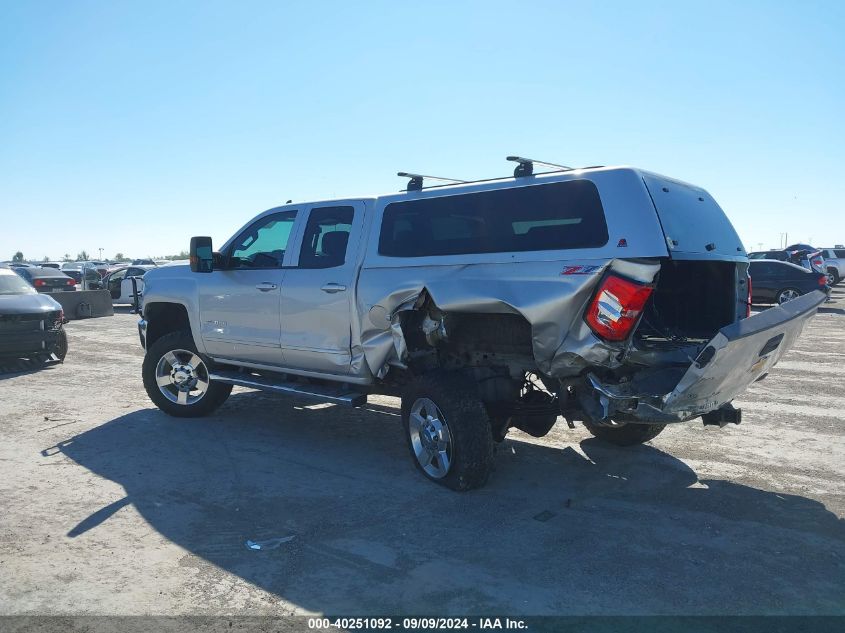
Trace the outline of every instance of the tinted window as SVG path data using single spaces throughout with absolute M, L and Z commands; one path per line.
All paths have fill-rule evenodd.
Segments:
M 244 231 L 235 241 L 232 247 L 229 268 L 280 268 L 286 250 L 296 215 L 296 211 L 288 211 L 280 213 L 273 214 L 259 220 Z
M 36 292 L 34 288 L 17 275 L 11 274 L 0 274 L 0 295 L 23 294 L 32 294 Z
M 604 214 L 596 187 L 591 181 L 577 180 L 565 182 L 393 203 L 385 207 L 379 244 L 379 254 L 397 257 L 415 257 L 478 253 L 535 251 L 598 247 L 607 243 L 608 235 Z
M 788 262 L 781 262 L 783 263 L 776 264 L 775 275 L 780 277 L 795 278 L 800 277 L 811 272 L 798 265 Z
M 771 276 L 775 271 L 777 265 L 772 263 L 751 261 L 750 266 L 750 272 L 753 281 L 754 275 L 761 276 Z
M 46 278 L 47 277 L 66 277 L 66 274 L 56 269 L 44 267 L 32 269 L 25 269 L 26 274 L 32 277 Z
M 832 252 L 834 253 L 836 258 L 845 258 L 845 250 L 841 249 L 837 249 Z
M 299 266 L 303 268 L 327 268 L 344 265 L 354 212 L 353 208 L 348 206 L 326 207 L 312 209 L 304 235 L 300 253 Z

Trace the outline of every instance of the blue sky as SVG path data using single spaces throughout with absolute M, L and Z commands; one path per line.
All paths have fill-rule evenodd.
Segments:
M 400 189 L 397 169 L 471 178 L 508 174 L 504 155 L 515 153 L 573 165 L 631 164 L 705 186 L 723 206 L 749 248 L 776 246 L 783 231 L 794 241 L 810 239 L 819 246 L 845 242 L 845 3 L 783 2 L 358 2 L 85 2 L 1 0 L 0 17 L 0 260 L 19 250 L 32 259 L 78 252 L 157 256 L 186 250 L 191 235 L 211 234 L 218 245 L 254 214 L 290 199 L 302 200 L 370 194 Z

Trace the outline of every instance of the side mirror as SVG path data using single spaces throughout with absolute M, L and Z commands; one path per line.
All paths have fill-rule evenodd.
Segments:
M 213 271 L 213 256 L 212 241 L 211 237 L 205 236 L 196 236 L 191 238 L 190 245 L 190 267 L 192 272 L 205 273 L 209 273 Z

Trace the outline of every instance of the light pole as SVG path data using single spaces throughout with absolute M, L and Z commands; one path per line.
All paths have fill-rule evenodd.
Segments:
M 102 261 L 102 253 L 104 249 L 103 248 L 99 248 L 99 260 Z

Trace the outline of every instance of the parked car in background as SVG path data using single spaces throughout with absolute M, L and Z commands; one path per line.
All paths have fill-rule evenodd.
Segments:
M 80 268 L 62 268 L 62 272 L 75 280 L 77 285 L 77 289 L 97 290 L 103 288 L 102 279 L 97 271 L 91 267 L 85 267 L 84 269 Z M 83 272 L 85 278 L 85 282 L 83 286 Z
M 784 261 L 789 261 L 789 254 L 783 249 L 777 249 L 773 250 L 761 251 L 747 253 L 750 260 L 761 259 Z
M 45 364 L 62 361 L 67 353 L 67 339 L 63 327 L 64 317 L 61 305 L 49 296 L 39 293 L 20 276 L 8 268 L 0 267 L 0 362 L 6 363 L 22 359 L 34 359 Z
M 809 270 L 815 270 L 819 272 L 826 272 L 824 266 L 824 259 L 820 251 L 816 249 L 776 249 L 767 251 L 753 252 L 748 254 L 749 259 L 765 259 L 789 262 L 803 267 Z
M 109 269 L 109 263 L 97 260 L 93 260 L 87 263 L 89 264 L 97 271 L 101 278 L 102 278 L 108 273 Z
M 36 291 L 43 293 L 71 291 L 76 290 L 76 281 L 62 271 L 47 267 L 28 267 L 26 268 L 12 268 L 17 274 L 35 288 Z
M 833 247 L 835 248 L 823 248 L 821 251 L 825 261 L 825 265 L 828 277 L 828 283 L 831 287 L 837 285 L 845 276 L 845 248 Z
M 46 268 L 61 269 L 62 263 L 60 262 L 42 262 L 39 266 Z
M 824 257 L 820 249 L 811 245 L 802 243 L 797 243 L 784 248 L 788 251 L 799 257 L 806 258 L 809 262 L 812 268 L 824 273 L 826 272 L 826 268 L 824 264 Z M 794 260 L 793 263 L 800 263 Z M 804 265 L 802 262 L 800 265 Z
M 131 263 L 132 265 L 149 266 L 155 266 L 157 265 L 155 261 L 149 258 L 143 258 L 141 259 L 134 259 Z
M 134 290 L 136 287 L 140 298 L 143 293 L 144 284 L 143 279 L 143 275 L 155 266 L 129 266 L 110 272 L 103 280 L 104 287 L 110 292 L 113 304 L 134 304 Z M 133 287 L 132 279 L 136 279 Z
M 86 261 L 82 262 L 66 262 L 61 265 L 61 270 L 65 271 L 72 270 L 80 270 L 84 268 L 89 268 L 96 271 L 100 278 L 104 277 L 108 273 L 109 265 L 104 262 L 92 261 Z
M 751 259 L 749 270 L 752 282 L 752 303 L 773 303 L 782 304 L 814 291 L 821 290 L 829 294 L 826 275 L 817 271 L 813 271 L 789 262 L 760 259 Z

